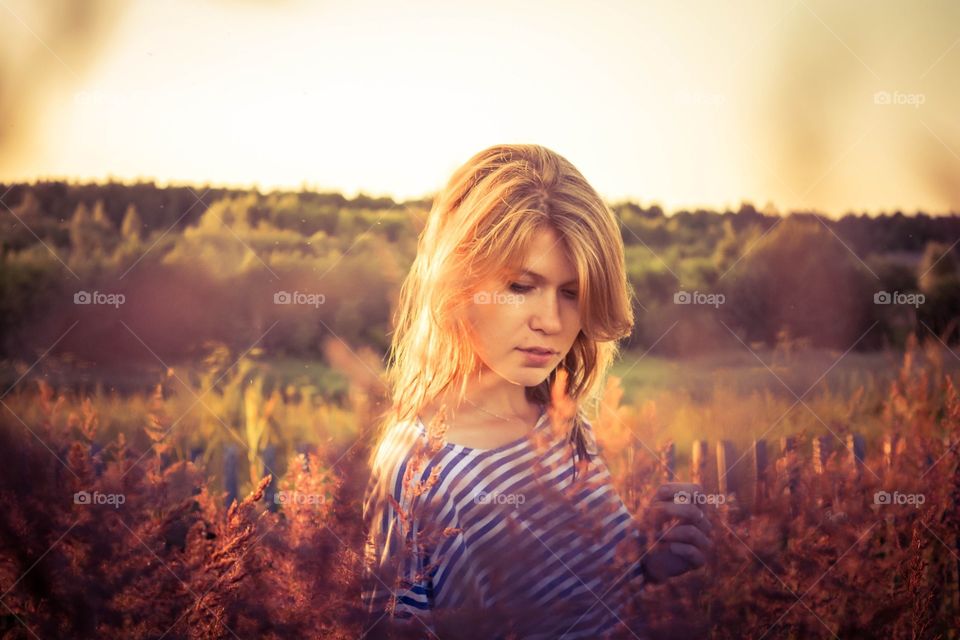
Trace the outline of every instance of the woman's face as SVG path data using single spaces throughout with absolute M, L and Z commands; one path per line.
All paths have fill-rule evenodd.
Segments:
M 576 272 L 564 253 L 559 236 L 550 228 L 538 232 L 533 239 L 531 249 L 521 271 L 506 282 L 491 279 L 481 284 L 468 309 L 467 318 L 475 333 L 475 350 L 484 364 L 503 378 L 518 385 L 535 386 L 543 381 L 568 353 L 581 329 L 580 312 L 577 297 L 578 285 Z M 547 356 L 534 356 L 520 349 L 543 348 L 551 351 Z

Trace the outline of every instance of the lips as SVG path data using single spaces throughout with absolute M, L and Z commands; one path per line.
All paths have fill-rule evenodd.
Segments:
M 529 353 L 540 355 L 553 355 L 557 352 L 547 349 L 541 348 L 520 348 L 519 350 Z

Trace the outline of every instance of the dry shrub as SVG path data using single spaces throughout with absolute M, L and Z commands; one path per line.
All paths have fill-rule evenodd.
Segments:
M 4 584 L 0 628 L 4 638 L 69 637 L 233 638 L 356 637 L 359 623 L 357 570 L 359 496 L 345 485 L 362 483 L 363 457 L 359 445 L 331 471 L 323 453 L 296 456 L 288 465 L 292 472 L 280 487 L 290 499 L 274 512 L 262 500 L 271 476 L 266 476 L 246 499 L 224 508 L 223 497 L 207 491 L 205 470 L 188 461 L 168 461 L 163 428 L 170 423 L 159 402 L 147 428 L 156 445 L 143 453 L 129 450 L 123 436 L 93 453 L 96 419 L 91 415 L 61 417 L 62 400 L 44 385 L 36 401 L 43 405 L 45 421 L 27 426 L 6 409 L 0 430 L 0 446 L 5 460 L 0 475 L 0 584 Z M 92 498 L 86 503 L 75 503 L 75 492 L 87 492 Z
M 879 438 L 873 442 L 859 472 L 847 448 L 835 446 L 821 475 L 814 472 L 813 465 L 792 453 L 780 460 L 770 499 L 749 512 L 732 501 L 712 509 L 714 551 L 706 568 L 649 589 L 642 597 L 654 605 L 646 608 L 651 635 L 656 638 L 957 638 L 960 627 L 960 593 L 958 587 L 960 512 L 960 399 L 955 381 L 940 370 L 939 358 L 927 344 L 928 357 L 922 366 L 912 342 L 899 377 L 892 385 L 882 411 L 891 434 L 901 435 L 888 465 Z M 877 492 L 899 493 L 904 503 L 876 503 Z M 804 450 L 805 434 L 800 434 L 796 450 Z M 637 480 L 618 476 L 620 486 Z
M 228 508 L 206 488 L 206 470 L 173 457 L 164 436 L 171 421 L 158 394 L 147 430 L 155 445 L 146 451 L 133 451 L 122 436 L 100 448 L 94 441 L 99 424 L 90 404 L 64 417 L 64 399 L 42 384 L 35 399 L 44 418 L 27 426 L 7 407 L 0 422 L 0 585 L 0 633 L 5 638 L 64 637 L 241 638 L 356 638 L 369 627 L 360 602 L 360 563 L 365 536 L 360 518 L 360 495 L 366 483 L 368 443 L 361 441 L 341 459 L 331 450 L 293 457 L 279 487 L 287 500 L 272 510 L 262 500 L 269 476 L 247 497 Z M 715 547 L 707 567 L 637 593 L 627 587 L 624 637 L 802 638 L 955 638 L 960 627 L 957 581 L 960 516 L 960 400 L 955 382 L 937 368 L 922 368 L 912 348 L 884 404 L 884 422 L 905 437 L 888 467 L 874 442 L 859 474 L 843 449 L 834 449 L 821 475 L 794 454 L 783 461 L 769 500 L 750 513 L 731 502 L 712 513 Z M 632 513 L 641 514 L 664 472 L 656 456 L 637 441 L 655 442 L 659 426 L 655 406 L 620 407 L 620 394 L 612 387 L 594 424 L 617 489 Z M 442 637 L 521 637 L 538 614 L 521 601 L 512 611 L 468 609 L 448 614 Z M 507 555 L 487 559 L 496 588 L 507 569 L 530 558 Z M 923 504 L 875 504 L 875 491 L 925 496 Z M 123 504 L 75 504 L 75 492 L 123 497 Z M 626 569 L 636 558 L 636 550 L 624 549 L 617 570 Z M 429 636 L 423 627 L 413 627 L 408 637 Z M 660 532 L 649 530 L 647 540 L 655 541 Z

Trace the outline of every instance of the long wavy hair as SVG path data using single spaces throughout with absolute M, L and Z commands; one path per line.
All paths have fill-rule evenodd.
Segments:
M 598 452 L 587 443 L 583 425 L 585 412 L 600 401 L 605 376 L 619 352 L 618 341 L 633 329 L 632 292 L 626 280 L 623 243 L 616 217 L 582 175 L 568 160 L 541 145 L 495 145 L 476 154 L 457 170 L 435 198 L 418 242 L 417 254 L 400 291 L 386 379 L 391 402 L 368 434 L 370 479 L 363 500 L 363 523 L 366 530 L 365 565 L 385 584 L 393 584 L 396 576 L 390 572 L 404 564 L 405 547 L 375 524 L 392 502 L 401 522 L 413 516 L 392 499 L 391 472 L 384 468 L 395 447 L 410 441 L 391 428 L 416 419 L 424 407 L 449 389 L 462 402 L 468 381 L 482 364 L 473 349 L 472 332 L 464 314 L 475 293 L 491 276 L 507 285 L 513 273 L 522 267 L 536 232 L 553 229 L 577 274 L 581 329 L 567 355 L 539 385 L 525 388 L 526 398 L 549 411 L 554 434 L 565 432 L 575 460 L 574 472 Z M 420 469 L 424 455 L 436 450 L 438 438 L 431 423 L 428 447 L 419 441 L 407 475 Z
M 566 356 L 541 384 L 524 389 L 528 400 L 551 407 L 551 390 L 561 368 L 566 370 L 564 391 L 581 415 L 599 401 L 605 376 L 619 352 L 619 339 L 629 335 L 633 327 L 632 292 L 626 279 L 623 244 L 617 218 L 579 171 L 564 156 L 535 144 L 495 145 L 476 154 L 455 171 L 434 201 L 419 239 L 416 257 L 401 287 L 386 377 L 392 402 L 373 430 L 371 464 L 375 464 L 377 446 L 390 426 L 416 418 L 422 408 L 448 389 L 454 389 L 462 402 L 469 377 L 481 364 L 468 338 L 472 334 L 463 314 L 482 282 L 491 275 L 506 282 L 510 274 L 521 267 L 536 231 L 554 229 L 578 276 L 578 300 L 582 328 Z

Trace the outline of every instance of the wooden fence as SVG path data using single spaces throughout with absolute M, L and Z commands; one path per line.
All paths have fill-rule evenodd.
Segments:
M 780 437 L 778 450 L 774 451 L 765 439 L 755 440 L 747 451 L 741 451 L 729 440 L 718 440 L 712 448 L 708 440 L 695 440 L 692 445 L 689 479 L 702 486 L 705 493 L 734 496 L 739 506 L 749 511 L 770 497 L 772 488 L 778 479 L 786 479 L 788 490 L 796 490 L 796 478 L 785 478 L 791 468 L 791 457 L 799 460 L 798 438 L 794 436 Z M 830 454 L 837 451 L 842 464 L 847 465 L 858 478 L 864 473 L 866 446 L 864 437 L 857 433 L 847 434 L 844 447 L 833 434 L 813 437 L 810 463 L 815 474 L 822 474 Z M 225 448 L 223 460 L 226 505 L 238 498 L 238 477 L 240 468 L 244 468 L 242 451 L 232 443 Z M 888 434 L 882 440 L 883 468 L 889 468 L 896 456 L 901 455 L 905 448 L 905 440 L 898 434 Z M 676 480 L 676 446 L 671 443 L 661 449 L 660 460 L 665 481 Z M 276 462 L 274 447 L 268 446 L 261 454 L 264 475 Z M 276 508 L 273 497 L 277 490 L 277 479 L 266 488 L 267 503 L 272 510 Z M 297 448 L 300 453 L 308 452 L 311 448 L 305 445 Z M 882 469 L 872 469 L 877 474 Z
M 740 450 L 729 440 L 719 440 L 712 448 L 708 440 L 697 440 L 692 443 L 689 478 L 703 487 L 704 493 L 732 496 L 740 507 L 749 511 L 771 497 L 771 490 L 779 480 L 785 482 L 787 491 L 794 491 L 797 487 L 796 471 L 799 464 L 810 464 L 814 474 L 823 475 L 830 456 L 835 453 L 840 466 L 846 466 L 855 477 L 860 478 L 865 472 L 866 441 L 860 433 L 849 433 L 842 444 L 834 434 L 813 437 L 809 451 L 805 454 L 798 449 L 798 437 L 792 436 L 781 437 L 776 450 L 765 440 L 754 440 L 746 451 Z M 881 476 L 905 450 L 906 441 L 900 434 L 886 434 L 882 441 L 882 466 L 867 471 Z M 661 449 L 660 459 L 664 480 L 676 481 L 676 447 L 671 443 Z M 935 460 L 927 459 L 927 466 L 934 464 Z M 809 455 L 807 462 L 802 459 Z

